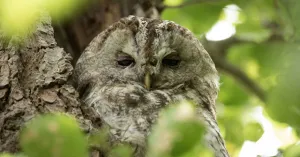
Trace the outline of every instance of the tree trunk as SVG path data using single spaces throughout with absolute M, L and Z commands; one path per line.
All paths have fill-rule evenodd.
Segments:
M 0 118 L 0 151 L 15 152 L 19 150 L 18 141 L 18 134 L 20 129 L 26 122 L 30 120 L 38 114 L 50 112 L 65 112 L 76 116 L 81 123 L 89 125 L 92 123 L 84 118 L 80 106 L 78 99 L 78 95 L 72 86 L 67 84 L 67 81 L 71 76 L 73 68 L 71 64 L 71 56 L 58 46 L 54 38 L 54 32 L 51 23 L 50 17 L 44 12 L 40 20 L 37 25 L 36 30 L 32 35 L 23 41 L 17 36 L 13 37 L 6 43 L 2 33 L 0 52 L 0 66 L 1 70 L 0 81 L 0 105 L 1 109 Z M 16 45 L 17 43 L 21 45 Z
M 15 36 L 8 40 L 4 37 L 4 33 L 0 31 L 0 152 L 18 152 L 20 149 L 18 143 L 19 130 L 24 126 L 24 124 L 39 114 L 54 112 L 63 112 L 73 115 L 77 118 L 83 129 L 87 132 L 95 128 L 100 127 L 101 121 L 87 108 L 81 105 L 77 92 L 72 85 L 68 83 L 71 78 L 73 70 L 72 61 L 72 56 L 76 59 L 82 50 L 92 38 L 88 36 L 81 45 L 69 46 L 77 42 L 65 41 L 63 39 L 63 30 L 59 32 L 58 37 L 59 41 L 64 41 L 59 43 L 68 51 L 73 51 L 66 53 L 64 49 L 58 46 L 54 36 L 54 30 L 51 24 L 51 19 L 49 15 L 43 12 L 40 19 L 36 27 L 36 31 L 25 39 Z M 103 29 L 121 17 L 131 14 L 137 13 L 136 8 L 140 8 L 139 13 L 144 12 L 145 17 L 149 13 L 149 9 L 154 8 L 159 1 L 135 0 L 114 1 L 106 0 L 107 4 L 115 3 L 114 9 L 108 9 L 102 8 L 111 20 L 106 20 L 98 27 Z M 102 30 L 95 30 L 93 36 L 97 35 Z M 79 47 L 76 51 L 74 51 L 74 47 Z M 77 36 L 80 40 L 83 37 Z

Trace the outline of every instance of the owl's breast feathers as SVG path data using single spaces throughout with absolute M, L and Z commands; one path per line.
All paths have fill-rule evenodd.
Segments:
M 100 117 L 106 124 L 110 126 L 113 135 L 116 141 L 128 142 L 140 146 L 144 148 L 146 145 L 146 139 L 150 132 L 153 124 L 157 119 L 162 108 L 182 100 L 191 100 L 198 104 L 199 116 L 202 121 L 204 121 L 208 128 L 206 139 L 209 145 L 213 150 L 221 153 L 222 154 L 227 153 L 216 122 L 212 113 L 204 104 L 198 91 L 190 88 L 184 84 L 181 84 L 171 89 L 151 90 L 147 90 L 140 84 L 121 84 L 112 86 L 108 82 L 105 86 L 99 87 L 95 86 L 85 100 L 85 103 L 91 106 L 98 113 Z M 217 157 L 228 157 L 226 155 Z

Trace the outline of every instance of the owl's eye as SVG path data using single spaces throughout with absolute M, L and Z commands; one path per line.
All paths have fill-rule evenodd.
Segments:
M 177 67 L 178 66 L 180 62 L 180 58 L 177 56 L 168 56 L 166 57 L 162 60 L 162 64 L 170 67 Z
M 127 67 L 135 63 L 134 59 L 132 57 L 128 56 L 119 56 L 117 59 L 117 64 L 123 67 Z

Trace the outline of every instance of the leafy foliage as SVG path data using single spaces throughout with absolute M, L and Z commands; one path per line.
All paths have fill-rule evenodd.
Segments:
M 87 142 L 80 129 L 76 123 L 76 121 L 68 116 L 59 114 L 60 115 L 46 115 L 42 117 L 38 117 L 29 123 L 26 128 L 24 128 L 21 134 L 20 142 L 22 149 L 27 156 L 34 157 L 38 157 L 42 156 L 47 157 L 66 157 L 70 156 L 75 157 L 88 157 Z
M 287 66 L 283 68 L 280 76 L 278 76 L 278 83 L 277 87 L 273 89 L 270 93 L 270 97 L 268 103 L 267 110 L 270 116 L 276 120 L 280 121 L 281 122 L 287 123 L 292 126 L 299 132 L 300 126 L 300 110 L 299 106 L 300 98 L 300 84 L 299 82 L 300 78 L 299 61 L 300 57 L 299 53 L 295 54 L 292 54 Z
M 202 33 L 208 31 L 215 22 L 217 21 L 224 6 L 224 4 L 219 4 L 219 3 L 215 5 L 203 4 L 197 4 L 180 8 L 168 9 L 163 12 L 162 16 L 166 19 L 170 20 L 175 21 L 179 24 L 187 28 L 196 33 Z
M 300 35 L 300 21 L 298 17 L 300 13 L 300 6 L 297 0 L 207 0 L 165 0 L 166 9 L 162 13 L 162 18 L 174 21 L 188 28 L 198 36 L 200 40 L 205 37 L 206 33 L 217 23 L 222 21 L 233 26 L 235 31 L 234 37 L 236 41 L 227 45 L 223 48 L 221 44 L 216 43 L 215 47 L 221 47 L 222 53 L 211 51 L 211 55 L 223 59 L 241 71 L 258 86 L 262 88 L 267 98 L 266 102 L 258 99 L 253 91 L 249 90 L 242 78 L 232 74 L 237 71 L 224 70 L 224 67 L 217 67 L 221 72 L 221 84 L 218 101 L 218 119 L 221 130 L 226 142 L 229 152 L 233 157 L 238 156 L 245 141 L 261 141 L 263 136 L 274 134 L 266 126 L 272 125 L 271 130 L 278 132 L 292 128 L 300 136 L 300 73 L 299 69 L 300 49 L 299 45 Z M 81 134 L 75 121 L 64 115 L 48 115 L 34 120 L 23 130 L 21 137 L 21 145 L 25 154 L 21 154 L 16 156 L 36 156 L 46 152 L 50 155 L 57 152 L 63 154 L 67 153 L 77 147 L 75 156 L 87 156 L 87 143 L 92 146 L 110 152 L 111 156 L 130 156 L 132 152 L 126 144 L 111 148 L 108 142 L 108 131 L 104 129 L 86 138 Z M 187 119 L 183 118 L 177 119 L 178 108 L 174 107 L 164 111 L 149 140 L 149 149 L 152 156 L 175 156 L 188 157 L 199 156 L 199 150 L 204 157 L 212 155 L 199 141 L 203 134 L 197 134 L 193 132 L 203 132 L 202 126 L 195 120 L 192 109 Z M 44 1 L 34 0 L 30 1 L 14 0 L 1 0 L 0 7 L 1 29 L 5 30 L 7 34 L 13 34 L 17 32 L 25 35 L 37 19 L 38 8 L 43 7 L 49 10 L 55 20 L 73 14 L 72 10 L 82 4 L 65 1 Z M 292 143 L 281 140 L 281 149 L 285 157 L 293 157 L 300 156 L 299 147 L 295 142 L 300 138 L 284 133 L 285 137 L 293 138 L 286 141 L 295 141 Z M 237 13 L 238 17 L 235 21 L 229 20 L 226 9 Z M 240 9 L 231 10 L 228 4 L 236 4 Z M 220 35 L 229 31 L 224 27 L 216 33 Z M 58 146 L 61 141 L 68 142 L 69 146 Z M 8 157 L 17 155 L 4 154 L 0 157 Z M 165 141 L 161 136 L 168 137 Z M 263 112 L 257 112 L 257 107 Z M 183 139 L 182 135 L 189 135 Z M 163 146 L 158 147 L 157 142 Z M 189 136 L 193 134 L 198 136 Z
M 291 157 L 298 157 L 300 153 L 300 145 L 299 144 L 291 146 L 285 151 L 284 156 Z
M 106 126 L 97 132 L 87 137 L 84 136 L 76 122 L 75 118 L 64 114 L 56 113 L 58 114 L 50 114 L 37 117 L 28 123 L 22 131 L 20 141 L 24 154 L 10 155 L 12 154 L 2 154 L 0 157 L 37 157 L 41 156 L 50 157 L 88 157 L 88 145 L 108 153 L 108 157 L 131 157 L 133 153 L 132 148 L 127 144 L 119 144 L 116 146 L 111 147 L 109 143 L 109 128 Z M 197 118 L 195 109 L 192 103 L 184 101 L 178 104 L 174 104 L 171 108 L 167 109 L 163 112 L 159 121 L 149 139 L 149 155 L 152 157 L 196 157 L 203 153 L 208 157 L 212 157 L 212 153 L 202 144 L 202 136 L 204 133 L 204 128 L 198 117 Z
M 39 19 L 41 11 L 41 7 L 47 10 L 54 20 L 59 20 L 63 18 L 64 19 L 71 16 L 71 15 L 85 4 L 84 1 L 62 0 L 64 1 L 56 0 L 47 1 L 41 0 L 30 0 L 26 1 L 22 0 L 0 0 L 0 28 L 5 31 L 6 34 L 11 35 L 18 33 L 18 35 L 24 36 L 31 32 L 37 20 Z
M 187 27 L 202 39 L 210 28 L 219 21 L 231 22 L 236 31 L 234 37 L 236 41 L 223 48 L 221 44 L 213 43 L 216 51 L 210 51 L 211 54 L 228 62 L 243 73 L 258 86 L 262 88 L 267 98 L 266 101 L 258 99 L 253 92 L 245 83 L 245 78 L 235 75 L 236 69 L 227 69 L 223 71 L 224 67 L 218 67 L 222 73 L 221 76 L 221 87 L 218 100 L 219 104 L 217 107 L 219 112 L 218 117 L 219 124 L 227 145 L 229 152 L 232 156 L 238 156 L 239 152 L 245 141 L 259 141 L 261 137 L 272 136 L 266 134 L 271 134 L 265 121 L 269 121 L 273 131 L 282 130 L 282 127 L 290 126 L 297 132 L 299 136 L 300 94 L 299 48 L 299 40 L 300 20 L 298 19 L 300 7 L 296 0 L 253 0 L 249 1 L 243 0 L 233 0 L 229 3 L 237 5 L 240 9 L 233 9 L 239 15 L 235 21 L 228 21 L 229 16 L 234 15 L 226 15 L 226 12 L 233 11 L 232 7 L 228 7 L 228 1 L 216 1 L 212 2 L 206 1 L 200 1 L 196 4 L 191 0 L 184 0 L 176 7 L 172 6 L 165 10 L 162 15 L 163 19 L 172 20 Z M 289 146 L 290 142 L 281 141 L 281 147 L 284 152 L 284 156 L 299 156 L 300 153 L 296 151 L 296 146 Z M 221 34 L 227 31 L 225 25 L 214 34 Z M 217 51 L 221 49 L 224 51 L 222 55 Z M 257 108 L 263 109 L 262 113 L 257 111 Z M 191 9 L 188 15 L 184 10 Z M 290 139 L 287 141 L 296 141 L 300 139 Z M 276 125 L 281 123 L 286 125 Z
M 183 157 L 187 155 L 187 153 L 190 157 L 197 156 L 205 149 L 201 142 L 202 137 L 204 133 L 204 128 L 198 117 L 196 116 L 196 112 L 194 106 L 190 103 L 184 101 L 177 106 L 175 105 L 170 105 L 173 106 L 162 113 L 157 125 L 153 127 L 153 131 L 149 138 L 149 149 L 148 156 L 157 157 Z M 193 149 L 197 146 L 197 150 Z

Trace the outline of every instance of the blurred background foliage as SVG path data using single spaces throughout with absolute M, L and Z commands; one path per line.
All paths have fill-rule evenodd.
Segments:
M 1 18 L 0 25 L 2 30 L 9 36 L 13 35 L 17 33 L 21 36 L 28 35 L 34 28 L 36 22 L 39 18 L 42 11 L 47 11 L 51 16 L 54 21 L 60 20 L 65 20 L 70 18 L 75 15 L 76 12 L 79 12 L 85 8 L 87 1 L 78 1 L 74 2 L 73 0 L 50 0 L 52 1 L 44 0 L 0 0 L 0 20 Z
M 206 43 L 213 43 L 214 50 L 209 52 L 213 58 L 221 74 L 221 83 L 218 101 L 218 120 L 230 154 L 234 157 L 237 156 L 247 157 L 262 156 L 300 156 L 297 141 L 299 141 L 300 115 L 300 47 L 299 43 L 300 19 L 296 17 L 300 15 L 300 3 L 296 0 L 232 0 L 228 1 L 224 0 L 166 0 L 166 7 L 161 18 L 174 21 L 188 28 L 198 36 L 200 40 L 205 39 L 204 46 L 208 49 L 213 46 Z M 231 65 L 226 67 L 225 64 L 218 64 L 219 61 Z M 222 42 L 226 44 L 226 47 L 222 46 Z M 249 87 L 249 80 L 252 84 Z
M 298 0 L 165 0 L 161 19 L 171 20 L 191 30 L 199 39 L 211 55 L 220 73 L 220 91 L 217 103 L 218 119 L 222 134 L 225 139 L 228 150 L 232 157 L 253 157 L 260 156 L 269 157 L 273 156 L 300 157 L 300 148 L 299 144 L 300 130 L 300 21 L 300 5 Z M 41 1 L 37 0 L 29 6 L 21 1 L 2 0 L 0 6 L 1 29 L 9 33 L 19 32 L 25 34 L 36 20 L 38 7 L 45 7 L 55 19 L 65 18 L 73 14 L 73 11 L 84 3 L 73 3 L 69 1 Z M 87 153 L 83 149 L 81 153 Z M 75 129 L 74 134 L 78 134 Z M 122 150 L 124 148 L 115 148 Z

